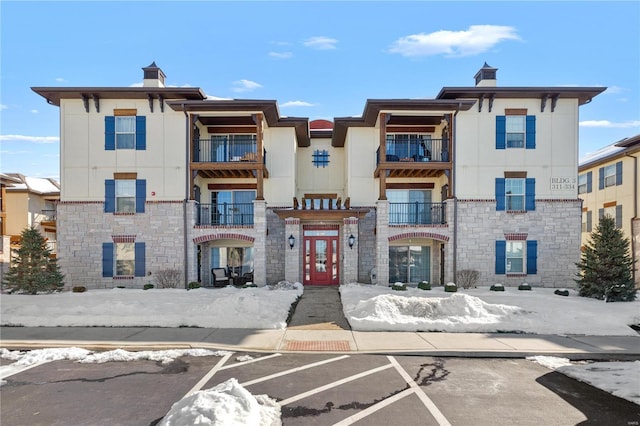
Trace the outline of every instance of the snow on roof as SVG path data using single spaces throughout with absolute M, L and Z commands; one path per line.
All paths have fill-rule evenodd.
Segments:
M 7 188 L 9 190 L 28 190 L 35 193 L 45 194 L 60 193 L 60 185 L 54 180 L 50 178 L 45 178 L 29 177 L 18 174 L 9 174 L 9 176 L 19 179 L 22 182 Z

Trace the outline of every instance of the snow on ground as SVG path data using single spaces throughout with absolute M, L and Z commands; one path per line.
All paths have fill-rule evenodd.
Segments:
M 526 358 L 544 366 L 612 394 L 640 405 L 640 361 L 628 362 L 602 362 L 582 363 L 574 365 L 565 358 L 560 358 L 544 356 L 536 356 Z

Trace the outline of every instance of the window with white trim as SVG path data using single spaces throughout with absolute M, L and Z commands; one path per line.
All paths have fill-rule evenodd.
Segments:
M 115 143 L 116 149 L 135 149 L 136 124 L 136 116 L 115 116 Z
M 506 148 L 525 148 L 526 120 L 526 116 L 522 115 L 516 115 L 514 116 L 505 116 L 506 140 Z
M 506 274 L 515 273 L 524 273 L 524 241 L 506 241 Z
M 525 211 L 525 178 L 505 178 L 505 193 L 506 211 Z
M 136 213 L 136 179 L 115 179 L 116 212 L 121 213 Z
M 612 164 L 605 167 L 604 168 L 604 181 L 605 187 L 614 186 L 616 185 L 616 164 Z M 615 215 L 612 216 L 615 217 Z
M 122 243 L 115 243 L 115 254 L 116 276 L 133 276 L 135 271 L 135 243 L 131 242 L 126 242 Z
M 578 194 L 588 193 L 587 185 L 588 183 L 588 176 L 587 174 L 583 174 L 578 176 Z

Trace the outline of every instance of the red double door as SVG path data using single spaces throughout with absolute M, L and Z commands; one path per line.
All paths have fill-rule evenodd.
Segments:
M 304 234 L 304 285 L 339 285 L 339 279 L 338 274 L 339 268 L 339 258 L 338 231 L 321 231 L 305 230 Z

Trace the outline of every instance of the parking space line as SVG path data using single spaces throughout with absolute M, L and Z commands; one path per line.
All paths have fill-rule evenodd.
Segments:
M 265 381 L 290 374 L 307 369 L 312 368 L 332 362 L 340 360 L 351 357 L 348 355 L 344 355 L 338 357 L 325 360 L 295 368 L 278 373 L 267 376 L 242 383 L 240 384 L 243 386 L 247 386 Z
M 266 360 L 275 357 L 282 356 L 282 354 L 280 353 L 276 353 L 270 355 L 252 359 L 247 361 L 240 362 L 233 364 L 227 365 L 220 368 L 219 370 L 224 370 L 233 368 L 257 362 Z
M 341 385 L 358 379 L 387 369 L 393 367 L 390 363 L 358 374 L 350 376 L 328 384 L 291 397 L 287 399 L 278 402 L 282 407 L 291 403 L 307 397 Z
M 221 368 L 226 362 L 234 353 L 231 352 L 223 356 L 223 358 L 204 376 L 202 378 L 184 397 L 189 396 L 198 391 L 212 378 L 215 373 L 221 369 Z
M 398 372 L 420 399 L 440 426 L 451 426 L 451 425 L 446 418 L 433 402 L 424 392 L 420 386 L 415 382 L 393 356 L 387 356 L 387 357 Z
M 382 401 L 367 408 L 341 421 L 334 424 L 333 426 L 343 426 L 350 425 L 374 413 L 399 400 L 416 392 L 411 388 L 403 391 L 399 393 L 387 398 Z
M 48 360 L 44 360 L 46 361 L 41 361 L 33 364 L 27 365 L 17 365 L 14 363 L 0 367 L 0 380 L 4 380 L 6 378 L 38 366 L 52 361 Z

